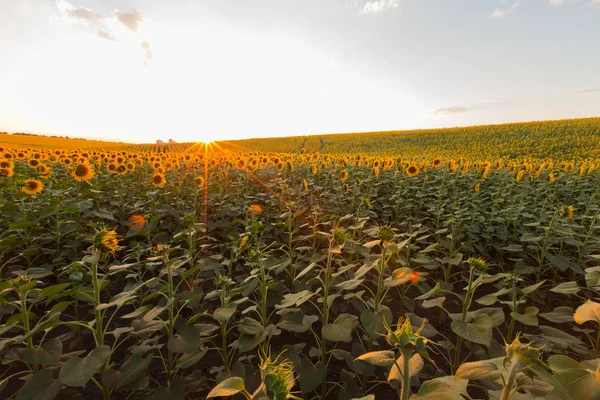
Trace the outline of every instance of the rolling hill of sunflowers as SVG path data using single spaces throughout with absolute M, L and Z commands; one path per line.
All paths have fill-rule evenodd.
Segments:
M 42 138 L 44 146 L 20 145 L 15 137 L 0 138 L 0 398 L 21 400 L 80 399 L 194 399 L 234 397 L 240 399 L 515 399 L 600 399 L 600 118 L 405 132 L 368 133 L 188 144 L 84 146 Z

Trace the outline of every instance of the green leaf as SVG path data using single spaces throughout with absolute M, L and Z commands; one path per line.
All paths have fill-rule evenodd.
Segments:
M 443 304 L 446 299 L 445 295 L 434 299 L 428 300 L 423 301 L 421 305 L 423 308 L 427 308 L 438 307 L 443 308 Z
M 574 322 L 574 313 L 572 308 L 567 306 L 560 306 L 555 308 L 552 312 L 540 313 L 537 315 L 552 322 L 557 323 Z
M 480 314 L 475 317 L 472 322 L 465 322 L 457 320 L 452 321 L 451 325 L 451 329 L 458 335 L 469 341 L 487 346 L 491 345 L 493 323 L 491 317 L 485 314 Z
M 245 390 L 244 380 L 239 377 L 231 377 L 226 379 L 220 383 L 210 391 L 206 398 L 221 397 L 227 397 L 235 395 L 241 391 Z
M 455 375 L 455 379 L 480 380 L 495 380 L 501 377 L 501 372 L 495 363 L 486 360 L 484 361 L 480 361 L 463 363 L 457 370 Z
M 392 314 L 389 310 L 384 308 L 377 313 L 369 309 L 362 309 L 360 316 L 360 321 L 363 327 L 367 333 L 372 339 L 376 339 L 380 337 L 380 335 L 385 334 L 386 331 L 384 323 L 384 318 L 390 323 L 392 319 Z
M 23 349 L 22 360 L 29 365 L 45 365 L 58 363 L 61 355 L 62 355 L 63 345 L 61 340 L 57 338 L 54 338 L 32 349 Z
M 362 360 L 369 363 L 373 365 L 385 367 L 393 365 L 396 358 L 394 352 L 390 350 L 386 350 L 382 351 L 375 351 L 363 354 L 354 360 Z
M 298 370 L 298 380 L 302 393 L 308 393 L 312 391 L 316 388 L 325 380 L 327 373 L 327 367 L 320 361 L 314 364 L 307 358 L 302 358 L 301 366 Z
M 329 324 L 325 325 L 322 329 L 322 336 L 327 340 L 337 342 L 352 342 L 352 331 L 355 327 L 357 323 L 357 317 L 349 314 L 340 314 L 336 319 L 333 324 Z
M 197 352 L 201 344 L 200 339 L 201 332 L 199 327 L 193 325 L 191 326 L 186 326 L 181 334 L 176 334 L 168 340 L 168 348 L 171 352 L 176 353 L 193 353 Z
M 595 287 L 600 286 L 600 266 L 596 266 L 598 267 L 593 267 L 585 269 L 585 276 L 586 286 L 589 287 Z
M 57 394 L 61 391 L 62 387 L 61 383 L 53 377 L 52 369 L 42 369 L 30 378 L 21 388 L 17 394 L 16 400 L 51 400 L 55 398 Z
M 536 284 L 529 286 L 526 287 L 521 290 L 523 294 L 528 295 L 532 293 L 541 287 L 546 281 L 547 280 L 544 280 Z
M 287 308 L 293 306 L 299 306 L 310 299 L 310 298 L 316 294 L 308 290 L 304 290 L 297 293 L 289 293 L 284 295 L 283 301 L 279 304 L 274 307 L 277 309 L 282 309 Z
M 152 354 L 148 354 L 145 359 L 139 354 L 134 354 L 126 360 L 121 367 L 119 371 L 117 388 L 124 388 L 135 383 L 142 376 L 147 373 L 148 367 L 152 360 Z
M 415 298 L 415 300 L 424 300 L 430 298 L 430 297 L 439 293 L 442 291 L 439 281 L 432 289 L 422 295 Z
M 426 381 L 421 385 L 417 394 L 411 396 L 409 400 L 465 400 L 456 390 L 453 386 L 438 378 Z
M 391 368 L 387 378 L 388 382 L 394 381 L 402 382 L 402 377 L 404 373 L 404 360 L 402 355 L 397 360 L 395 364 L 393 364 Z M 409 362 L 409 376 L 412 377 L 418 375 L 421 371 L 424 365 L 423 357 L 418 353 L 414 353 Z M 399 370 L 398 365 L 400 368 Z
M 551 264 L 562 272 L 566 271 L 570 267 L 570 263 L 568 258 L 563 255 L 553 255 L 547 252 L 545 255 L 545 257 Z
M 241 334 L 238 340 L 239 348 L 240 353 L 244 353 L 253 349 L 260 344 L 265 341 L 268 335 L 266 331 L 264 331 L 261 333 L 253 335 L 247 334 Z
M 84 388 L 88 382 L 97 371 L 105 362 L 109 356 L 111 351 L 110 347 L 105 345 L 97 347 L 84 358 L 74 357 L 66 361 L 59 373 L 59 378 L 62 383 L 68 386 L 79 387 Z
M 171 380 L 171 385 L 165 388 L 163 387 L 158 387 L 155 389 L 154 396 L 154 400 L 166 400 L 164 399 L 173 400 L 184 400 L 185 396 L 185 383 L 184 378 L 180 375 L 175 375 Z
M 537 314 L 539 313 L 539 309 L 533 306 L 525 308 L 524 314 L 521 314 L 515 311 L 510 314 L 514 319 L 526 325 L 531 326 L 538 326 L 538 321 Z
M 213 316 L 217 321 L 222 322 L 226 322 L 232 317 L 235 312 L 237 308 L 237 304 L 233 303 L 231 303 L 225 307 L 218 308 L 214 311 Z
M 238 331 L 243 334 L 252 335 L 261 334 L 265 330 L 262 324 L 258 321 L 254 319 L 249 317 L 244 317 L 238 327 Z
M 580 289 L 577 284 L 577 282 L 572 281 L 570 282 L 566 282 L 562 283 L 551 289 L 549 290 L 552 292 L 560 293 L 565 294 L 576 294 Z
M 553 355 L 548 358 L 548 364 L 553 372 L 553 376 L 561 385 L 563 390 L 567 392 L 571 399 L 590 399 L 597 398 L 598 393 L 600 393 L 600 382 L 597 377 L 597 373 L 593 371 L 589 371 L 573 359 L 569 357 L 561 355 Z

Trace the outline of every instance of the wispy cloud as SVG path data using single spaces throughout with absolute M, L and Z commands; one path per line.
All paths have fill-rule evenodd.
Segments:
M 139 24 L 143 21 L 142 15 L 138 11 L 126 13 L 116 10 L 115 13 L 118 21 L 130 30 L 134 32 L 138 32 L 139 28 Z
M 387 10 L 399 7 L 400 0 L 376 0 L 374 1 L 369 1 L 364 4 L 359 10 L 359 14 L 371 15 L 375 15 L 383 12 Z
M 104 39 L 110 41 L 116 41 L 116 37 L 110 33 L 104 30 L 100 30 L 97 35 L 99 38 Z
M 144 51 L 144 61 L 145 65 L 149 65 L 147 64 L 152 60 L 153 56 L 153 54 L 149 43 L 146 39 L 141 42 L 141 46 Z
M 76 8 L 66 0 L 56 0 L 56 4 L 58 9 L 61 13 L 65 22 L 70 24 L 75 23 L 93 27 L 96 32 L 96 37 L 107 41 L 116 42 L 117 38 L 110 29 L 110 24 L 106 23 L 115 19 L 130 31 L 135 32 L 139 39 L 141 39 L 141 46 L 143 50 L 144 58 L 144 64 L 147 66 L 154 56 L 149 42 L 139 33 L 140 25 L 143 21 L 143 17 L 139 11 L 129 12 L 122 12 L 116 9 L 113 17 L 106 17 L 87 8 Z
M 569 94 L 583 94 L 587 93 L 600 92 L 600 89 L 583 89 L 585 90 L 580 90 L 569 92 Z
M 442 115 L 453 114 L 462 113 L 470 111 L 470 108 L 469 108 L 462 106 L 453 106 L 449 107 L 443 108 L 438 108 L 431 113 L 437 115 Z
M 493 10 L 490 16 L 491 18 L 500 19 L 501 19 L 513 13 L 513 12 L 520 4 L 520 0 L 516 0 L 509 8 L 497 8 Z

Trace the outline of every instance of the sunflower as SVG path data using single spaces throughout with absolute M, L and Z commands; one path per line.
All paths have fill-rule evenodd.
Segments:
M 78 164 L 73 171 L 72 174 L 75 180 L 79 182 L 86 181 L 92 178 L 94 174 L 94 172 L 92 168 L 89 164 L 85 163 L 81 163 L 83 164 Z
M 14 168 L 14 164 L 12 161 L 6 160 L 1 160 L 0 163 L 0 168 L 3 169 L 10 169 Z
M 33 158 L 28 160 L 28 165 L 32 168 L 37 168 L 40 164 L 40 163 L 37 159 Z
M 10 151 L 9 153 L 8 151 L 3 154 L 3 158 L 9 160 L 13 158 L 14 158 L 14 156 Z
M 40 164 L 37 168 L 39 174 L 43 176 L 50 176 L 51 174 L 51 169 L 47 166 L 43 164 Z
M 378 177 L 380 173 L 380 171 L 379 167 L 373 166 L 372 169 L 373 173 L 375 177 Z
M 547 178 L 546 182 L 548 183 L 546 184 L 551 184 L 555 181 L 555 177 L 553 173 L 550 173 Z
M 118 246 L 118 242 L 117 235 L 116 231 L 112 230 L 108 230 L 107 228 L 102 228 L 101 230 L 96 232 L 93 241 L 94 245 L 94 249 L 103 253 L 114 253 Z
M 442 161 L 441 160 L 436 158 L 436 159 L 433 160 L 432 165 L 433 167 L 437 167 L 436 168 L 441 166 L 442 165 Z
M 133 215 L 128 218 L 128 224 L 131 230 L 136 231 L 142 230 L 146 223 L 146 219 L 141 215 Z
M 158 187 L 164 186 L 166 183 L 166 179 L 164 175 L 160 173 L 154 173 L 152 176 L 151 181 L 152 185 Z
M 247 164 L 245 160 L 242 158 L 237 161 L 237 168 L 240 169 L 245 169 Z
M 308 187 L 309 189 L 308 182 L 306 179 L 303 179 L 303 187 L 304 191 L 307 191 L 308 193 Z
M 567 220 L 571 220 L 573 218 L 574 212 L 574 207 L 571 205 L 570 205 L 565 208 L 565 217 Z
M 12 177 L 14 174 L 14 172 L 12 168 L 0 168 L 0 177 L 9 178 L 7 177 Z
M 197 176 L 194 180 L 194 184 L 199 188 L 204 188 L 205 182 L 204 178 L 201 176 Z
M 25 185 L 22 188 L 23 192 L 24 192 L 30 195 L 34 195 L 39 193 L 42 191 L 44 184 L 38 180 L 33 179 L 29 179 L 25 181 Z
M 417 176 L 419 173 L 419 171 L 416 165 L 412 164 L 413 165 L 409 165 L 406 169 L 406 174 L 411 177 Z
M 126 164 L 127 170 L 132 171 L 136 170 L 135 169 L 135 164 L 133 162 L 129 162 Z
M 116 173 L 120 175 L 124 175 L 126 174 L 128 169 L 127 168 L 125 165 L 121 164 L 119 164 L 116 169 Z
M 342 170 L 339 175 L 339 177 L 342 182 L 347 180 L 349 175 L 348 171 L 346 170 Z
M 112 162 L 108 164 L 106 168 L 107 168 L 107 172 L 111 174 L 116 174 L 117 172 L 117 164 L 113 162 Z
M 317 172 L 317 168 L 316 164 L 311 164 L 310 169 L 311 172 L 314 176 Z
M 525 170 L 520 170 L 522 171 L 519 171 L 515 178 L 516 180 L 516 182 L 520 182 L 524 176 L 526 172 Z
M 278 171 L 283 171 L 283 170 L 285 166 L 283 163 L 277 163 L 279 164 L 275 164 Z
M 474 191 L 477 192 L 479 192 L 481 187 L 481 185 L 482 184 L 478 183 L 474 186 Z
M 66 157 L 65 157 L 61 159 L 61 162 L 65 165 L 70 165 L 72 164 L 72 160 L 70 158 Z
M 263 213 L 263 210 L 261 206 L 257 204 L 253 204 L 248 208 L 248 212 L 251 216 L 255 216 L 255 217 Z

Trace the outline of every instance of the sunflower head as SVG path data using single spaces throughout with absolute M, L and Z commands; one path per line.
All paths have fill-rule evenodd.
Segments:
M 43 188 L 43 183 L 38 180 L 33 179 L 30 179 L 26 180 L 24 185 L 22 188 L 23 192 L 30 195 L 35 195 L 41 192 Z
M 394 232 L 392 228 L 390 226 L 386 225 L 381 225 L 377 230 L 377 239 L 382 240 L 387 242 L 391 241 L 394 237 Z
M 261 379 L 265 386 L 265 390 L 269 399 L 278 400 L 283 400 L 291 398 L 296 398 L 293 394 L 292 390 L 296 383 L 294 375 L 294 368 L 292 362 L 286 359 L 281 360 L 280 355 L 273 360 L 272 360 L 270 355 L 263 354 L 265 355 L 261 355 L 261 362 L 259 366 L 261 375 Z
M 160 173 L 154 173 L 152 176 L 151 181 L 152 185 L 156 187 L 161 187 L 165 185 L 166 183 L 166 179 L 164 175 Z
M 308 182 L 306 179 L 303 179 L 303 183 L 302 183 L 304 191 L 308 192 L 309 187 Z
M 565 207 L 564 213 L 567 220 L 571 220 L 573 218 L 574 212 L 574 208 L 572 205 L 568 205 L 570 206 Z
M 263 211 L 262 207 L 258 204 L 253 204 L 248 208 L 248 212 L 251 216 L 255 217 L 260 215 L 264 212 Z
M 406 174 L 411 177 L 416 176 L 419 174 L 419 171 L 417 166 L 413 164 L 411 165 L 409 165 L 406 169 Z
M 482 184 L 478 183 L 474 186 L 474 191 L 477 192 L 479 192 L 481 187 L 481 185 Z
M 0 168 L 0 178 L 8 178 L 13 176 L 14 174 L 14 172 L 12 168 Z
M 94 250 L 98 251 L 102 254 L 113 254 L 118 247 L 118 243 L 117 234 L 115 230 L 103 227 L 96 231 L 93 240 L 93 244 Z
M 72 173 L 72 175 L 76 181 L 80 182 L 88 180 L 92 178 L 94 174 L 92 167 L 89 164 L 85 163 L 79 163 L 74 169 Z
M 438 158 L 437 158 L 433 160 L 432 165 L 433 167 L 437 167 L 436 168 L 441 166 L 442 165 L 442 161 Z
M 347 180 L 349 175 L 348 171 L 346 170 L 342 170 L 339 175 L 339 177 L 342 182 Z
M 472 257 L 467 260 L 467 262 L 474 268 L 482 272 L 487 272 L 488 268 L 489 267 L 487 263 L 483 258 L 479 257 Z
M 512 361 L 517 370 L 523 369 L 532 363 L 540 359 L 541 353 L 540 349 L 532 347 L 532 343 L 525 344 L 525 345 L 520 342 L 519 334 L 518 333 L 515 339 L 511 344 L 505 344 L 506 356 L 503 361 L 505 365 L 508 361 Z
M 553 173 L 550 173 L 547 177 L 546 183 L 550 185 L 551 184 L 555 181 L 555 177 Z
M 204 188 L 205 182 L 205 181 L 204 177 L 200 176 L 197 176 L 194 180 L 194 184 L 199 188 Z

